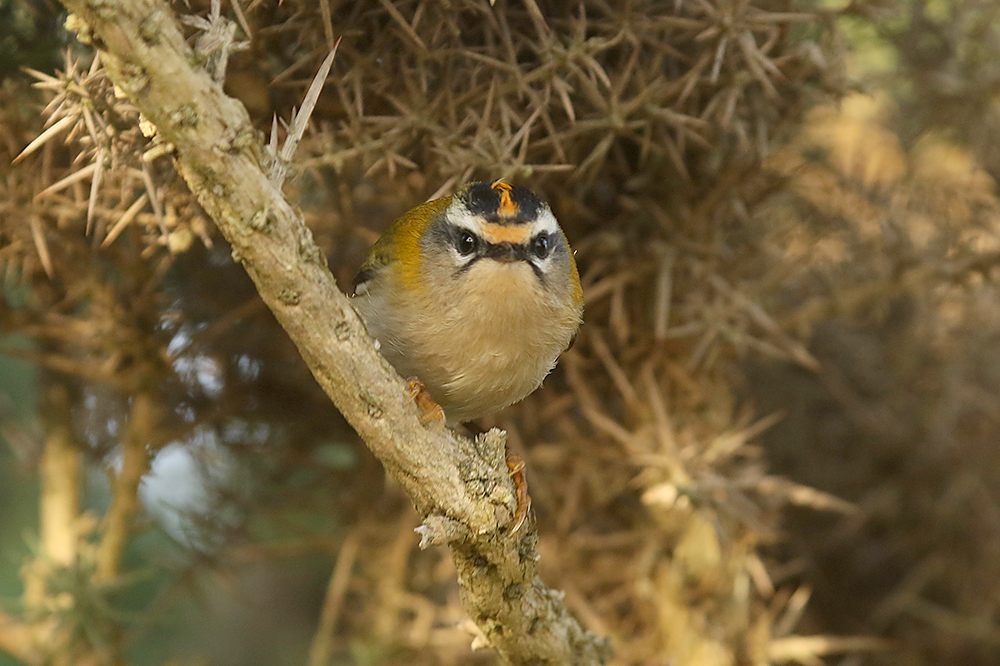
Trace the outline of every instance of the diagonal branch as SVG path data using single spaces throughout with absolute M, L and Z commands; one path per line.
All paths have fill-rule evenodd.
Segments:
M 548 589 L 536 576 L 536 535 L 532 529 L 510 534 L 509 526 L 516 502 L 503 457 L 504 435 L 495 431 L 473 442 L 439 427 L 422 425 L 402 381 L 381 356 L 345 296 L 339 290 L 299 213 L 268 178 L 263 167 L 267 160 L 262 142 L 242 105 L 226 96 L 208 73 L 191 66 L 196 59 L 177 28 L 175 16 L 163 0 L 64 0 L 81 40 L 97 47 L 112 79 L 174 148 L 177 168 L 231 245 L 234 258 L 243 264 L 263 299 L 294 342 L 318 382 L 393 477 L 408 494 L 425 523 L 421 529 L 425 543 L 448 543 L 452 548 L 466 610 L 506 661 L 512 664 L 588 665 L 604 663 L 607 643 L 583 629 L 565 610 L 559 594 Z

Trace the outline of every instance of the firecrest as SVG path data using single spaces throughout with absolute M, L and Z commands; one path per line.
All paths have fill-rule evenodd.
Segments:
M 447 422 L 456 423 L 487 415 L 523 399 L 540 385 L 574 336 L 582 320 L 582 292 L 573 253 L 549 206 L 527 189 L 498 180 L 491 183 L 474 182 L 461 188 L 455 195 L 428 201 L 397 219 L 377 241 L 356 278 L 353 302 L 371 335 L 380 342 L 382 353 L 403 377 L 418 377 L 432 399 L 443 408 Z

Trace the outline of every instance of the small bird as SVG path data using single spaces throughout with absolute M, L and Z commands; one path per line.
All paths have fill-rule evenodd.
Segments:
M 579 276 L 572 251 L 549 206 L 529 190 L 498 180 L 489 183 L 475 182 L 465 185 L 455 195 L 428 201 L 398 218 L 375 243 L 354 282 L 354 304 L 371 335 L 379 341 L 382 354 L 409 383 L 419 403 L 424 392 L 444 411 L 445 421 L 454 424 L 488 415 L 521 400 L 538 388 L 574 337 L 582 321 L 583 302 Z M 521 526 L 530 507 L 522 460 L 508 452 L 507 463 L 516 481 L 518 505 L 514 532 Z
M 354 304 L 370 334 L 380 342 L 381 352 L 403 377 L 417 377 L 452 424 L 488 415 L 521 400 L 538 387 L 571 341 L 582 321 L 582 292 L 573 253 L 549 206 L 527 189 L 498 180 L 491 183 L 473 182 L 453 195 L 423 203 L 396 220 L 376 242 L 354 282 Z

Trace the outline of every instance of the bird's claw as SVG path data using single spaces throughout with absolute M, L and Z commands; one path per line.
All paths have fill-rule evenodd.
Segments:
M 415 377 L 411 377 L 406 380 L 408 394 L 418 408 L 418 417 L 422 425 L 426 426 L 432 423 L 439 423 L 443 425 L 445 420 L 445 416 L 443 408 L 431 397 L 422 381 Z
M 517 507 L 515 511 L 512 532 L 516 533 L 523 526 L 531 507 L 531 499 L 528 492 L 525 470 L 526 463 L 519 455 L 506 448 L 506 462 L 512 478 L 515 484 L 517 503 Z

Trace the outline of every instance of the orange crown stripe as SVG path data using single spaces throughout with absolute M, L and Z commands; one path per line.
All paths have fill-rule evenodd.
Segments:
M 492 183 L 491 187 L 499 192 L 500 198 L 500 204 L 497 211 L 500 216 L 507 217 L 515 216 L 518 212 L 519 206 L 512 200 L 511 196 L 512 186 L 499 179 Z

